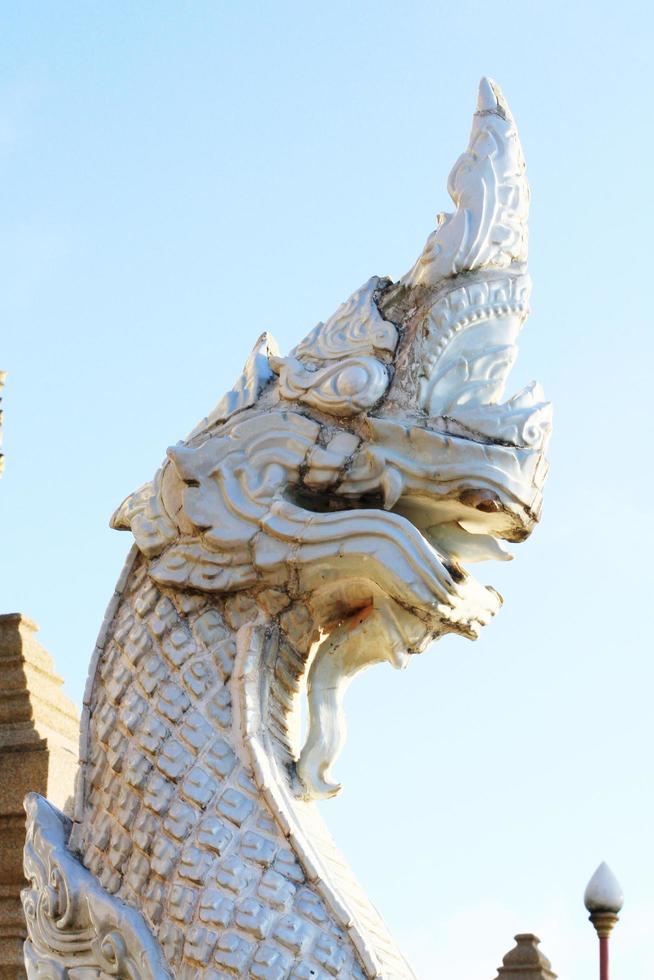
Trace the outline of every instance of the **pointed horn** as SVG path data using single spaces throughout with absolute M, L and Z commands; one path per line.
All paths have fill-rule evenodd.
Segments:
M 492 112 L 497 110 L 499 104 L 496 94 L 494 84 L 489 78 L 483 77 L 480 82 L 479 87 L 477 105 L 477 111 L 481 113 L 484 112 Z
M 504 119 L 512 120 L 512 116 L 508 105 L 499 86 L 491 79 L 487 77 L 482 77 L 479 86 L 477 104 L 477 114 L 494 113 Z
M 481 78 L 468 148 L 455 164 L 448 178 L 448 189 L 457 210 L 453 213 L 439 216 L 439 225 L 428 239 L 423 253 L 402 282 L 408 286 L 419 285 L 432 286 L 449 277 L 483 268 L 503 269 L 513 265 L 523 266 L 527 258 L 527 225 L 529 193 L 522 150 L 511 112 L 498 85 L 489 78 Z

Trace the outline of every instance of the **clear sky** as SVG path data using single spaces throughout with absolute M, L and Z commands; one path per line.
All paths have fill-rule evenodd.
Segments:
M 583 980 L 596 978 L 595 939 L 580 897 L 598 861 L 607 860 L 623 883 L 627 903 L 614 938 L 615 973 L 624 980 L 650 980 L 654 972 L 654 855 L 652 603 L 652 278 L 652 183 L 651 4 L 630 2 L 272 3 L 4 1 L 0 9 L 1 288 L 0 365 L 9 372 L 5 395 L 6 473 L 0 485 L 0 608 L 34 617 L 72 696 L 79 701 L 94 639 L 130 541 L 107 524 L 121 498 L 151 477 L 168 445 L 183 437 L 231 385 L 257 335 L 266 327 L 286 351 L 372 274 L 401 276 L 416 258 L 439 210 L 447 209 L 446 176 L 467 139 L 479 76 L 489 74 L 501 84 L 519 124 L 533 193 L 530 266 L 536 288 L 510 390 L 537 377 L 556 407 L 544 520 L 512 564 L 482 566 L 482 578 L 505 593 L 505 607 L 476 644 L 448 637 L 398 673 L 380 666 L 357 680 L 348 696 L 349 741 L 335 771 L 345 785 L 342 797 L 324 807 L 333 832 L 423 980 L 491 980 L 516 931 L 536 931 L 559 976 Z

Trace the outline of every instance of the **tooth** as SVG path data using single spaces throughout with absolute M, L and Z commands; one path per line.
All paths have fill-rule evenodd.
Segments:
M 383 474 L 380 483 L 383 495 L 384 509 L 389 510 L 393 507 L 401 495 L 404 488 L 404 481 L 402 476 L 397 469 L 387 468 Z
M 545 395 L 542 386 L 539 382 L 533 381 L 530 386 L 532 390 L 535 402 L 545 402 Z
M 195 475 L 193 468 L 193 464 L 197 457 L 197 451 L 187 447 L 182 444 L 167 448 L 166 454 L 173 464 L 178 474 L 182 480 L 192 479 Z
M 532 381 L 526 386 L 512 397 L 507 404 L 511 411 L 516 411 L 522 409 L 530 409 L 537 405 L 544 403 L 545 397 L 542 387 L 539 383 Z

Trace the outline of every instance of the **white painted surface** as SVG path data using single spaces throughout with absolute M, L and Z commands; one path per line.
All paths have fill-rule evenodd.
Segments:
M 409 978 L 414 975 L 328 835 L 313 801 L 333 795 L 340 789 L 331 770 L 345 739 L 344 693 L 353 677 L 376 662 L 400 667 L 448 632 L 474 639 L 500 608 L 501 596 L 469 575 L 463 564 L 506 556 L 498 540 L 521 541 L 531 532 L 540 512 L 550 414 L 537 385 L 502 403 L 520 329 L 527 315 L 526 226 L 528 191 L 516 126 L 496 85 L 483 80 L 469 148 L 449 176 L 457 213 L 440 224 L 411 273 L 397 284 L 373 277 L 284 359 L 266 335 L 260 337 L 235 386 L 183 443 L 172 447 L 153 481 L 126 499 L 113 517 L 113 527 L 132 530 L 140 554 L 129 564 L 107 614 L 87 687 L 82 758 L 72 843 L 106 892 L 137 908 L 157 939 L 173 975 L 213 979 L 225 971 L 273 980 L 314 976 Z M 304 746 L 299 744 L 297 718 L 306 687 L 310 721 Z

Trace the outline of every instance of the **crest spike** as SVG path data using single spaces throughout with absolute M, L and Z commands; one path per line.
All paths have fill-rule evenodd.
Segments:
M 477 111 L 481 112 L 496 111 L 499 103 L 496 95 L 494 82 L 484 75 L 481 80 L 479 85 L 477 105 Z
M 429 237 L 421 255 L 411 270 L 402 280 L 403 285 L 432 287 L 453 276 L 482 269 L 506 269 L 513 267 L 516 272 L 524 272 L 527 256 L 527 227 L 529 192 L 522 150 L 513 117 L 499 86 L 491 78 L 483 77 L 479 85 L 477 105 L 467 150 L 459 157 L 448 178 L 448 190 L 457 210 L 440 216 L 438 226 Z
M 508 105 L 500 87 L 494 80 L 484 75 L 480 81 L 478 93 L 477 106 L 477 114 L 494 113 L 499 115 L 503 118 L 508 120 L 513 119 Z
M 189 435 L 186 441 L 193 439 L 220 422 L 225 421 L 233 415 L 255 404 L 266 386 L 274 377 L 270 364 L 271 359 L 278 355 L 278 346 L 273 336 L 264 331 L 257 340 L 241 374 L 230 391 L 224 395 L 210 414 L 199 422 Z

